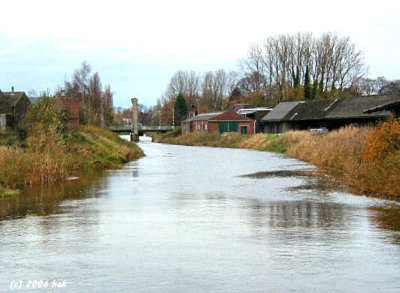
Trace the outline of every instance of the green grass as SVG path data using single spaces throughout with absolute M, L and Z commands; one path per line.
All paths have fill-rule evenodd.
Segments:
M 113 168 L 118 167 L 122 164 L 141 157 L 144 155 L 143 151 L 135 144 L 120 138 L 118 135 L 107 130 L 97 128 L 89 126 L 82 127 L 71 133 L 69 139 L 72 146 L 77 152 L 81 154 L 81 160 L 87 167 L 102 168 Z
M 265 149 L 265 151 L 267 151 L 279 153 L 285 154 L 289 148 L 290 146 L 291 145 L 287 142 L 281 140 L 273 139 L 271 139 L 275 141 L 272 141 Z

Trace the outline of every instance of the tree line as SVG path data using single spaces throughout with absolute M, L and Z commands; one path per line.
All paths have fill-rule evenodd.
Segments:
M 364 63 L 362 51 L 356 49 L 355 45 L 351 42 L 349 37 L 341 37 L 331 33 L 326 33 L 317 38 L 310 33 L 298 33 L 294 35 L 282 35 L 267 38 L 263 44 L 252 44 L 249 49 L 247 58 L 241 61 L 241 67 L 244 77 L 241 87 L 251 92 L 263 91 L 267 98 L 276 102 L 302 98 L 309 100 L 320 98 L 328 98 L 333 94 L 340 95 L 353 90 L 357 81 L 366 74 L 367 69 Z
M 383 77 L 375 79 L 365 78 L 368 69 L 364 61 L 363 52 L 352 43 L 349 37 L 341 37 L 333 33 L 325 33 L 317 37 L 310 33 L 299 33 L 291 35 L 283 34 L 268 38 L 262 43 L 249 45 L 247 57 L 241 60 L 238 72 L 228 72 L 223 69 L 201 73 L 193 71 L 179 71 L 173 74 L 162 97 L 157 101 L 157 105 L 148 109 L 147 116 L 151 124 L 164 125 L 179 124 L 179 120 L 175 119 L 176 103 L 179 93 L 185 98 L 188 110 L 194 110 L 198 113 L 202 113 L 227 109 L 232 103 L 248 103 L 257 106 L 274 106 L 278 103 L 285 101 L 331 99 L 376 94 L 388 94 L 399 91 L 400 80 L 390 81 Z

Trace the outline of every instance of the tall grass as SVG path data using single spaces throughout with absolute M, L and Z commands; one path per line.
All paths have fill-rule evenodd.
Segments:
M 309 132 L 303 132 L 297 143 L 291 145 L 285 154 L 317 165 L 322 166 L 345 170 L 349 170 L 360 163 L 366 139 L 372 129 L 367 127 L 359 128 L 351 126 L 324 134 L 321 134 Z
M 136 159 L 144 155 L 142 150 L 135 144 L 129 142 L 122 139 L 117 135 L 107 130 L 97 128 L 90 126 L 83 126 L 76 130 L 70 132 L 66 135 L 60 135 L 60 133 L 47 128 L 36 127 L 35 131 L 35 135 L 27 138 L 27 148 L 21 148 L 8 146 L 0 146 L 0 186 L 11 188 L 20 188 L 31 185 L 44 185 L 51 184 L 65 180 L 69 176 L 81 170 L 99 168 L 114 168 L 119 166 L 123 163 Z

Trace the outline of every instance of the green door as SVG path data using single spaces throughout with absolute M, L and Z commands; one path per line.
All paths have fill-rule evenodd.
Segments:
M 223 132 L 228 132 L 229 130 L 229 123 L 227 122 L 220 122 L 219 124 L 219 128 L 220 134 L 225 133 Z
M 219 129 L 221 134 L 225 132 L 239 132 L 239 126 L 238 122 L 219 122 Z
M 241 126 L 241 134 L 247 134 L 248 132 L 248 127 L 246 126 Z
M 237 122 L 229 122 L 229 132 L 239 132 L 239 123 Z

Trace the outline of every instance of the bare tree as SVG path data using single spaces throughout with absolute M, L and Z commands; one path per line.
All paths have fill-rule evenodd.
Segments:
M 248 51 L 248 55 L 246 59 L 241 60 L 240 65 L 243 72 L 245 72 L 245 78 L 251 86 L 246 90 L 257 92 L 265 89 L 266 81 L 265 77 L 266 67 L 266 63 L 264 59 L 264 53 L 261 47 L 256 44 L 251 44 Z
M 205 73 L 201 85 L 202 90 L 201 93 L 201 103 L 209 109 L 212 110 L 221 110 L 225 108 L 229 101 L 229 97 L 234 88 L 237 86 L 237 73 L 233 72 L 226 73 L 222 68 L 220 70 L 213 72 L 212 71 Z
M 192 71 L 188 72 L 189 71 L 177 71 L 172 77 L 168 85 L 166 95 L 168 97 L 171 99 L 176 97 L 180 92 L 184 95 L 187 100 L 188 104 L 193 104 L 199 95 L 200 87 L 200 77 L 196 72 Z
M 100 80 L 100 76 L 98 72 L 96 72 L 92 75 L 90 75 L 91 71 L 90 65 L 85 61 L 82 63 L 80 68 L 74 71 L 71 81 L 65 80 L 64 82 L 64 86 L 67 96 L 77 98 L 81 101 L 81 108 L 83 115 L 81 118 L 82 122 L 91 124 L 92 123 L 100 125 L 103 127 L 105 126 L 105 117 L 108 116 L 107 121 L 112 123 L 112 114 L 113 94 L 109 85 L 107 86 L 105 92 L 103 92 L 103 88 Z
M 347 88 L 351 87 L 366 73 L 366 69 L 361 51 L 357 50 L 348 37 L 344 38 L 339 38 L 336 34 L 326 33 L 317 39 L 310 33 L 298 33 L 294 35 L 281 35 L 267 38 L 263 47 L 253 44 L 250 46 L 247 59 L 241 61 L 242 79 L 240 84 L 245 85 L 246 90 L 254 92 L 262 90 L 271 98 L 278 87 L 280 93 L 278 97 L 278 102 L 281 96 L 285 100 L 287 90 L 294 87 L 304 86 L 304 79 L 307 68 L 311 77 L 314 89 L 317 85 L 321 92 L 336 89 L 343 91 Z

